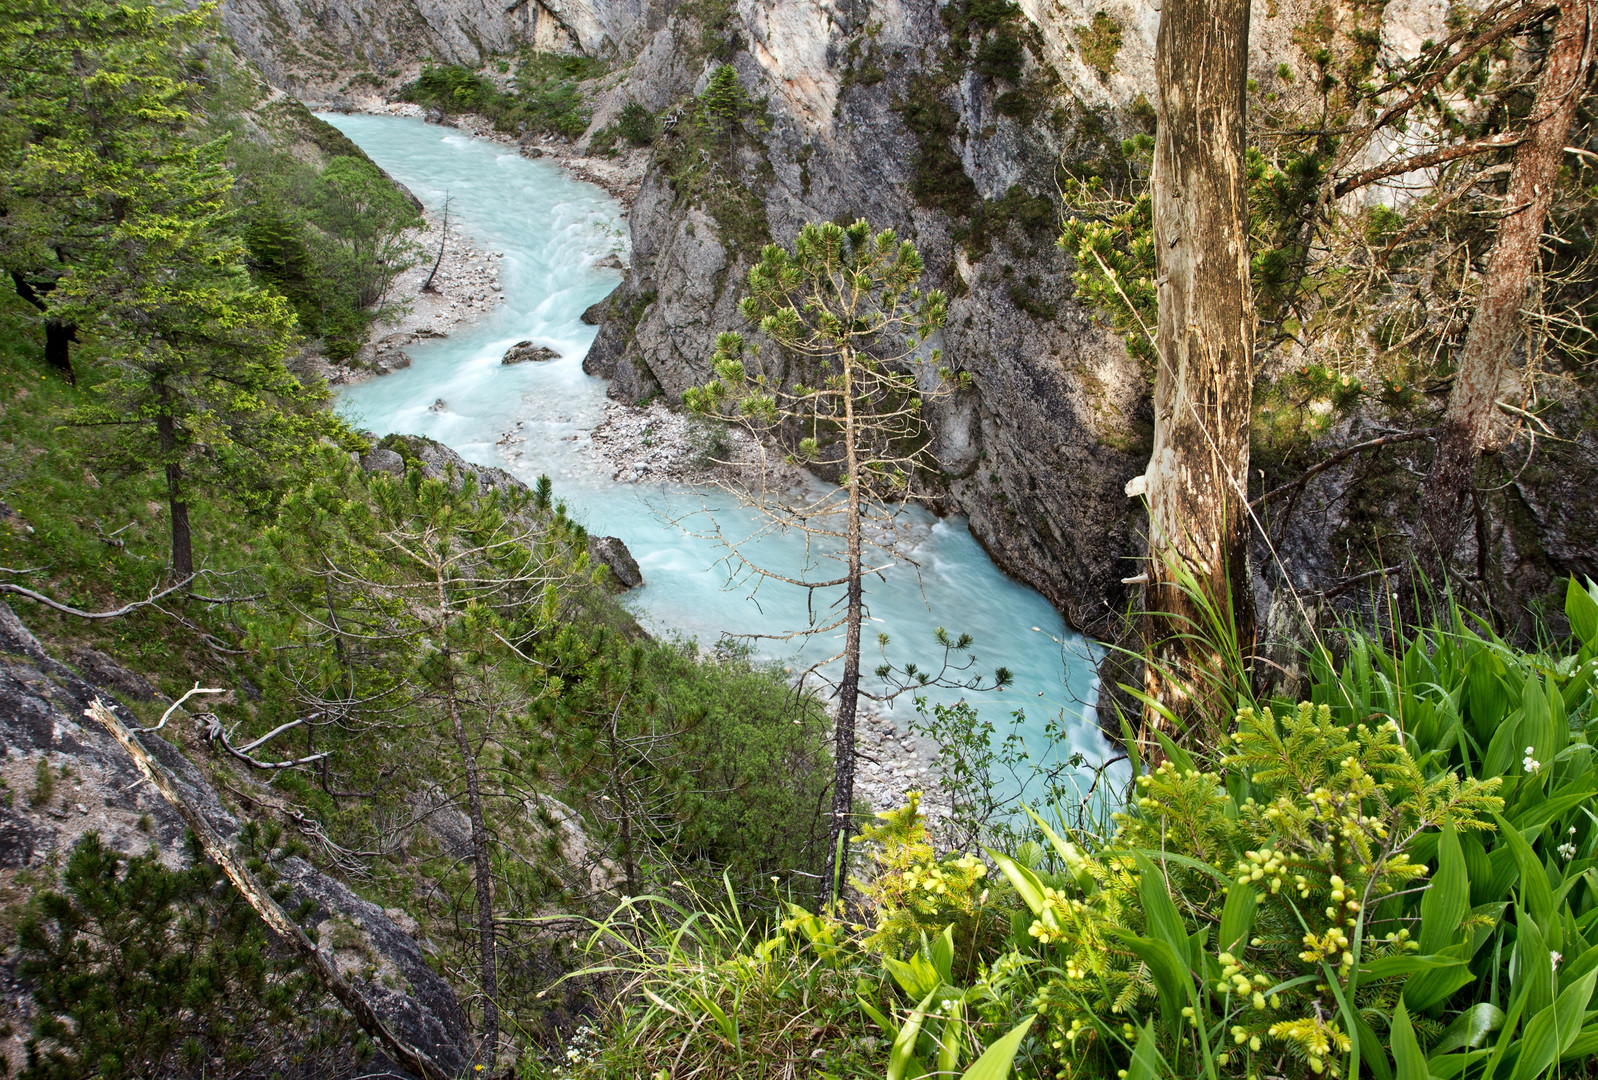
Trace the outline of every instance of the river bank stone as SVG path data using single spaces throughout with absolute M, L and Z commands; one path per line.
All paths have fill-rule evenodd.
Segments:
M 512 365 L 527 362 L 540 362 L 560 358 L 560 354 L 547 346 L 536 346 L 529 339 L 517 343 L 507 350 L 503 356 L 501 363 L 505 365 Z
M 591 558 L 609 568 L 611 581 L 623 590 L 635 588 L 644 584 L 640 568 L 623 541 L 615 536 L 591 536 L 588 537 L 587 546 Z

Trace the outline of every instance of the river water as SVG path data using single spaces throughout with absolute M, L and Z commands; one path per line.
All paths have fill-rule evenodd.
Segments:
M 624 244 L 626 222 L 618 205 L 603 191 L 500 144 L 404 117 L 324 115 L 434 211 L 449 197 L 451 222 L 482 251 L 503 252 L 499 273 L 506 301 L 446 339 L 408 346 L 412 367 L 343 390 L 339 407 L 352 421 L 375 432 L 421 434 L 443 442 L 471 461 L 505 468 L 529 483 L 548 473 L 560 497 L 592 533 L 622 537 L 641 567 L 646 582 L 623 601 L 651 632 L 716 641 L 723 633 L 775 633 L 806 625 L 805 593 L 771 581 L 752 598 L 747 583 L 728 585 L 720 548 L 665 519 L 708 501 L 727 534 L 755 531 L 756 516 L 715 492 L 617 482 L 577 437 L 604 419 L 606 384 L 581 372 L 581 359 L 597 333 L 578 316 L 619 284 L 620 272 L 594 265 Z M 897 566 L 866 585 L 870 615 L 868 673 L 878 662 L 876 633 L 888 633 L 890 660 L 928 665 L 940 658 L 931 636 L 935 627 L 973 635 L 978 668 L 1008 667 L 1015 678 L 1009 690 L 965 695 L 1002 732 L 1017 709 L 1027 714 L 1021 731 L 1035 760 L 1078 752 L 1094 763 L 1111 755 L 1092 718 L 1096 682 L 1089 643 L 1066 626 L 1042 595 L 1005 577 L 988 559 L 961 518 L 936 519 L 923 512 L 913 566 Z M 836 651 L 839 641 L 760 642 L 757 652 L 803 667 Z M 508 366 L 499 362 L 508 345 L 527 339 L 554 348 L 562 359 Z M 759 561 L 776 567 L 795 566 L 802 553 L 797 538 L 760 540 Z M 893 709 L 901 725 L 912 709 L 903 698 Z M 1065 738 L 1051 742 L 1043 733 L 1050 722 Z M 933 691 L 934 700 L 954 700 L 959 694 Z M 512 431 L 521 441 L 500 443 Z

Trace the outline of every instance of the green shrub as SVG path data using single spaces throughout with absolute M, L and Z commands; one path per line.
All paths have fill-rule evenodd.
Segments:
M 634 147 L 641 147 L 649 145 L 653 142 L 658 132 L 658 123 L 655 115 L 638 102 L 630 102 L 619 115 L 615 127 L 618 135 Z
M 106 848 L 96 833 L 89 833 L 72 850 L 62 871 L 60 891 L 48 890 L 33 898 L 18 929 L 19 974 L 27 981 L 38 1009 L 27 1044 L 26 1080 L 237 1075 L 254 1067 L 258 1072 L 296 1056 L 309 1066 L 330 1050 L 348 1057 L 352 1026 L 322 994 L 310 976 L 269 948 L 264 925 L 215 868 L 199 860 L 188 870 L 168 870 L 153 853 L 129 859 Z

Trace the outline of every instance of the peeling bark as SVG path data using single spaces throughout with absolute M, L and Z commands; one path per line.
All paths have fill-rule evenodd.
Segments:
M 1253 646 L 1253 612 L 1247 565 L 1246 496 L 1252 380 L 1253 315 L 1249 279 L 1244 149 L 1249 7 L 1247 0 L 1165 0 L 1157 39 L 1158 125 L 1151 181 L 1159 288 L 1154 448 L 1147 472 L 1150 559 L 1146 609 L 1153 663 L 1146 665 L 1145 690 L 1175 718 L 1174 739 L 1200 738 L 1220 703 L 1215 681 L 1227 679 L 1222 652 L 1206 639 L 1209 628 L 1200 604 L 1178 584 L 1178 571 L 1186 571 L 1219 612 L 1230 613 L 1244 654 Z M 1156 709 L 1145 709 L 1143 739 L 1171 725 Z

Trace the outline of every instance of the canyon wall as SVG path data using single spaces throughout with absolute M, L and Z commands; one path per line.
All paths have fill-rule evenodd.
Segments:
M 1056 245 L 1064 170 L 1121 184 L 1134 171 L 1122 154 L 1122 139 L 1151 128 L 1156 5 L 1126 0 L 1021 0 L 1018 9 L 997 0 L 735 0 L 519 3 L 332 0 L 312 13 L 285 0 L 226 0 L 223 16 L 240 49 L 278 84 L 324 102 L 369 86 L 392 89 L 425 59 L 475 64 L 528 43 L 610 58 L 610 73 L 590 85 L 595 110 L 584 147 L 634 102 L 656 115 L 664 127 L 631 214 L 632 264 L 622 285 L 603 307 L 600 334 L 584 366 L 612 380 L 611 395 L 629 403 L 660 395 L 672 400 L 707 378 L 715 333 L 742 326 L 735 307 L 746 272 L 765 242 L 790 242 L 804 221 L 865 218 L 914 242 L 926 261 L 928 283 L 951 294 L 949 318 L 938 344 L 950 365 L 971 374 L 971 390 L 928 407 L 943 477 L 939 509 L 967 514 L 974 534 L 1004 570 L 1042 592 L 1079 629 L 1114 641 L 1125 637 L 1121 616 L 1139 600 L 1121 580 L 1140 571 L 1142 508 L 1123 488 L 1146 464 L 1151 432 L 1150 375 L 1074 298 L 1072 258 Z M 1308 485 L 1294 521 L 1255 547 L 1257 602 L 1264 613 L 1285 584 L 1309 596 L 1349 573 L 1351 549 L 1411 519 L 1418 446 L 1388 459 L 1374 495 L 1358 459 Z M 1508 490 L 1497 537 L 1484 537 L 1498 576 L 1523 601 L 1583 564 L 1584 543 L 1598 535 L 1590 506 L 1558 497 L 1560 478 L 1594 476 L 1598 446 L 1575 442 L 1571 468 L 1540 465 L 1553 489 L 1533 470 Z M 1307 0 L 1264 0 L 1251 15 L 1251 66 L 1282 95 L 1307 92 L 1302 31 L 1323 9 Z M 1435 0 L 1394 0 L 1382 7 L 1337 8 L 1338 34 L 1377 34 L 1384 63 L 1415 56 L 1422 42 L 1446 36 L 1447 5 Z M 732 63 L 750 103 L 742 137 L 716 145 L 694 123 L 692 100 L 719 64 Z M 1384 420 L 1358 411 L 1326 434 L 1356 442 Z M 1261 619 L 1284 634 L 1297 616 Z M 1391 189 L 1374 188 L 1363 198 L 1392 200 Z M 1304 362 L 1284 353 L 1267 364 Z

